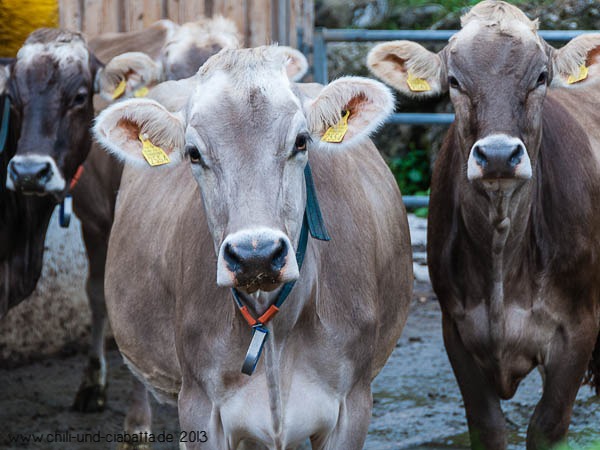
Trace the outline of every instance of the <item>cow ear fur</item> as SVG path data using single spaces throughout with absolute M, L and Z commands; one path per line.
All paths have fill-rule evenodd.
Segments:
M 182 159 L 184 143 L 184 121 L 178 114 L 173 114 L 156 101 L 147 99 L 131 99 L 113 104 L 100 113 L 95 122 L 93 132 L 96 139 L 106 150 L 120 160 L 144 167 L 150 167 L 142 154 L 143 145 L 140 136 L 165 152 L 171 161 L 168 165 L 174 165 Z
M 429 51 L 419 44 L 409 41 L 393 41 L 377 45 L 368 53 L 367 64 L 373 74 L 403 94 L 412 97 L 428 97 L 443 94 L 447 89 L 444 66 L 439 55 Z
M 150 87 L 162 81 L 163 77 L 163 71 L 162 64 L 155 61 L 146 54 L 141 52 L 128 52 L 117 56 L 108 62 L 97 78 L 98 93 L 106 100 L 111 102 L 119 98 L 131 98 L 137 90 L 143 87 Z M 125 83 L 124 87 L 119 85 L 124 81 Z
M 288 77 L 291 81 L 298 82 L 305 75 L 308 70 L 308 62 L 305 56 L 299 51 L 290 47 L 284 46 L 280 46 L 276 48 L 281 52 L 287 57 L 286 70 Z
M 359 77 L 343 77 L 326 85 L 314 99 L 307 100 L 305 107 L 307 114 L 309 129 L 315 141 L 320 141 L 319 145 L 332 149 L 344 149 L 365 138 L 379 127 L 393 111 L 395 103 L 393 95 L 389 88 L 377 81 Z M 348 127 L 341 142 L 337 143 L 323 140 L 323 136 L 329 128 L 341 121 L 343 112 L 348 112 L 347 123 Z
M 584 34 L 573 39 L 564 46 L 557 50 L 549 46 L 552 63 L 552 86 L 559 86 L 573 88 L 577 88 L 581 86 L 586 86 L 600 79 L 600 34 Z M 585 77 L 581 78 L 581 71 L 583 66 L 586 73 Z

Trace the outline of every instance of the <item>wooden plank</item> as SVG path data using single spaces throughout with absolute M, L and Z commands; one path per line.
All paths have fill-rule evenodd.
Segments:
M 247 16 L 248 0 L 213 0 L 213 15 L 221 15 L 233 21 L 236 25 L 241 35 L 244 36 L 244 31 L 246 27 Z
M 119 0 L 102 0 L 101 5 L 101 24 L 99 32 L 102 33 L 123 31 L 121 30 L 120 7 Z
M 143 0 L 143 2 L 138 0 L 137 3 L 143 3 L 143 20 L 143 27 L 146 28 L 150 26 L 154 23 L 162 18 L 162 0 Z
M 94 37 L 102 32 L 102 28 L 103 16 L 102 11 L 103 3 L 96 0 L 83 0 L 82 31 L 86 34 L 88 38 Z
M 180 18 L 179 16 L 180 23 L 195 21 L 201 16 L 205 15 L 205 1 L 193 0 L 180 0 Z
M 182 23 L 180 16 L 180 9 L 182 0 L 166 0 L 167 18 L 177 23 Z
M 248 0 L 249 4 L 249 41 L 247 45 L 252 47 L 262 45 L 273 43 L 272 30 L 272 9 L 271 0 Z
M 79 0 L 59 0 L 60 27 L 76 31 L 81 31 L 82 27 L 81 19 L 82 15 L 80 9 Z
M 125 0 L 125 23 L 126 31 L 141 31 L 144 27 L 144 4 L 142 1 L 134 0 Z

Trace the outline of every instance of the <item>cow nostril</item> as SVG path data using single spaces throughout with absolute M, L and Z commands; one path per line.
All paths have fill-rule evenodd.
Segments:
M 51 173 L 52 169 L 50 163 L 46 162 L 44 165 L 39 171 L 36 176 L 38 180 L 41 180 L 45 178 L 49 179 L 51 177 Z
M 278 244 L 273 253 L 272 258 L 272 267 L 279 271 L 283 267 L 285 263 L 285 259 L 287 255 L 287 245 L 283 239 L 279 239 Z
M 522 146 L 521 145 L 517 145 L 514 149 L 510 155 L 508 162 L 511 167 L 514 167 L 518 165 L 521 161 L 524 151 Z
M 478 147 L 478 145 L 473 148 L 473 156 L 479 166 L 485 167 L 487 165 L 488 161 L 487 157 L 479 145 Z
M 235 251 L 233 247 L 230 243 L 226 243 L 224 250 L 224 258 L 231 271 L 235 272 L 239 269 L 241 264 L 241 260 L 239 256 Z

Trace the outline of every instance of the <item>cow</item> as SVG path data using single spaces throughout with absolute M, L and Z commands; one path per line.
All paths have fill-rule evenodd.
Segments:
M 294 449 L 310 438 L 314 449 L 362 449 L 372 410 L 371 382 L 393 350 L 405 322 L 412 291 L 411 251 L 406 213 L 396 181 L 368 136 L 394 108 L 392 93 L 381 83 L 358 77 L 343 77 L 325 86 L 291 84 L 285 72 L 286 58 L 276 45 L 249 49 L 224 50 L 209 59 L 194 78 L 159 84 L 148 99 L 131 99 L 111 105 L 98 116 L 93 130 L 97 140 L 119 159 L 126 161 L 109 243 L 105 282 L 107 309 L 117 345 L 132 371 L 163 401 L 177 402 L 182 432 L 198 436 L 181 447 L 195 450 L 203 445 L 216 449 L 236 449 L 239 445 L 275 449 Z M 146 167 L 142 149 L 157 157 L 153 163 L 171 161 L 163 167 Z M 330 242 L 309 238 L 314 220 L 326 228 L 316 235 Z M 140 421 L 132 432 L 148 431 L 151 423 Z M 320 202 L 322 215 L 315 212 L 314 203 Z
M 537 33 L 537 21 L 530 20 L 519 9 L 501 1 L 483 1 L 462 17 L 462 28 L 437 55 L 418 44 L 406 41 L 382 43 L 371 50 L 367 61 L 373 73 L 406 95 L 419 98 L 449 92 L 456 115 L 436 160 L 432 178 L 428 230 L 428 263 L 432 284 L 441 305 L 444 343 L 464 401 L 472 449 L 505 449 L 507 444 L 505 421 L 499 400 L 512 398 L 521 380 L 537 366 L 543 377 L 543 394 L 529 422 L 526 444 L 528 449 L 548 448 L 566 437 L 576 396 L 589 364 L 597 391 L 600 386 L 600 209 L 596 206 L 600 197 L 600 115 L 597 108 L 600 97 L 599 73 L 600 35 L 592 34 L 576 37 L 558 51 L 545 42 Z
M 97 81 L 99 95 L 95 98 L 96 111 L 103 109 L 112 101 L 133 97 L 141 89 L 149 89 L 165 79 L 185 78 L 193 75 L 209 56 L 223 48 L 239 47 L 239 38 L 235 25 L 229 20 L 217 16 L 211 19 L 202 18 L 195 22 L 178 25 L 168 20 L 162 20 L 145 30 L 125 33 L 109 33 L 98 36 L 90 40 L 90 47 L 106 64 Z M 92 143 L 90 154 L 83 166 L 83 172 L 72 191 L 74 211 L 81 221 L 83 238 L 89 263 L 89 269 L 86 290 L 92 315 L 91 340 L 86 367 L 73 403 L 74 410 L 84 412 L 96 412 L 104 409 L 106 402 L 107 369 L 104 348 L 106 321 L 106 313 L 104 297 L 104 274 L 108 239 L 114 216 L 114 207 L 121 177 L 122 165 L 99 148 L 96 143 Z M 125 85 L 121 92 L 114 93 L 122 81 Z M 138 387 L 133 396 L 140 396 Z
M 0 319 L 9 310 L 31 294 L 41 273 L 46 230 L 54 208 L 66 195 L 80 166 L 89 152 L 91 141 L 89 129 L 94 116 L 92 101 L 95 83 L 102 65 L 88 47 L 82 34 L 56 29 L 39 29 L 28 37 L 14 59 L 6 60 L 0 68 L 0 89 L 2 121 L 6 134 L 1 146 L 0 165 L 0 207 L 1 211 L 0 228 Z

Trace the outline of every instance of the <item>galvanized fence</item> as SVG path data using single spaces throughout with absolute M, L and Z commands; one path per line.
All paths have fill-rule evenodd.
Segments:
M 338 29 L 316 28 L 313 37 L 313 62 L 312 73 L 314 81 L 324 84 L 328 83 L 327 56 L 327 43 L 332 42 L 374 42 L 398 40 L 408 40 L 422 42 L 447 42 L 458 30 L 376 30 L 354 29 Z M 388 123 L 416 125 L 447 125 L 453 122 L 455 114 L 441 113 L 395 113 L 388 118 Z M 539 30 L 539 35 L 550 43 L 562 43 L 582 34 L 598 31 L 586 30 Z M 417 196 L 402 196 L 406 207 L 413 208 L 428 206 L 429 197 Z M 306 49 L 302 47 L 302 40 L 300 35 L 300 47 L 306 54 Z

